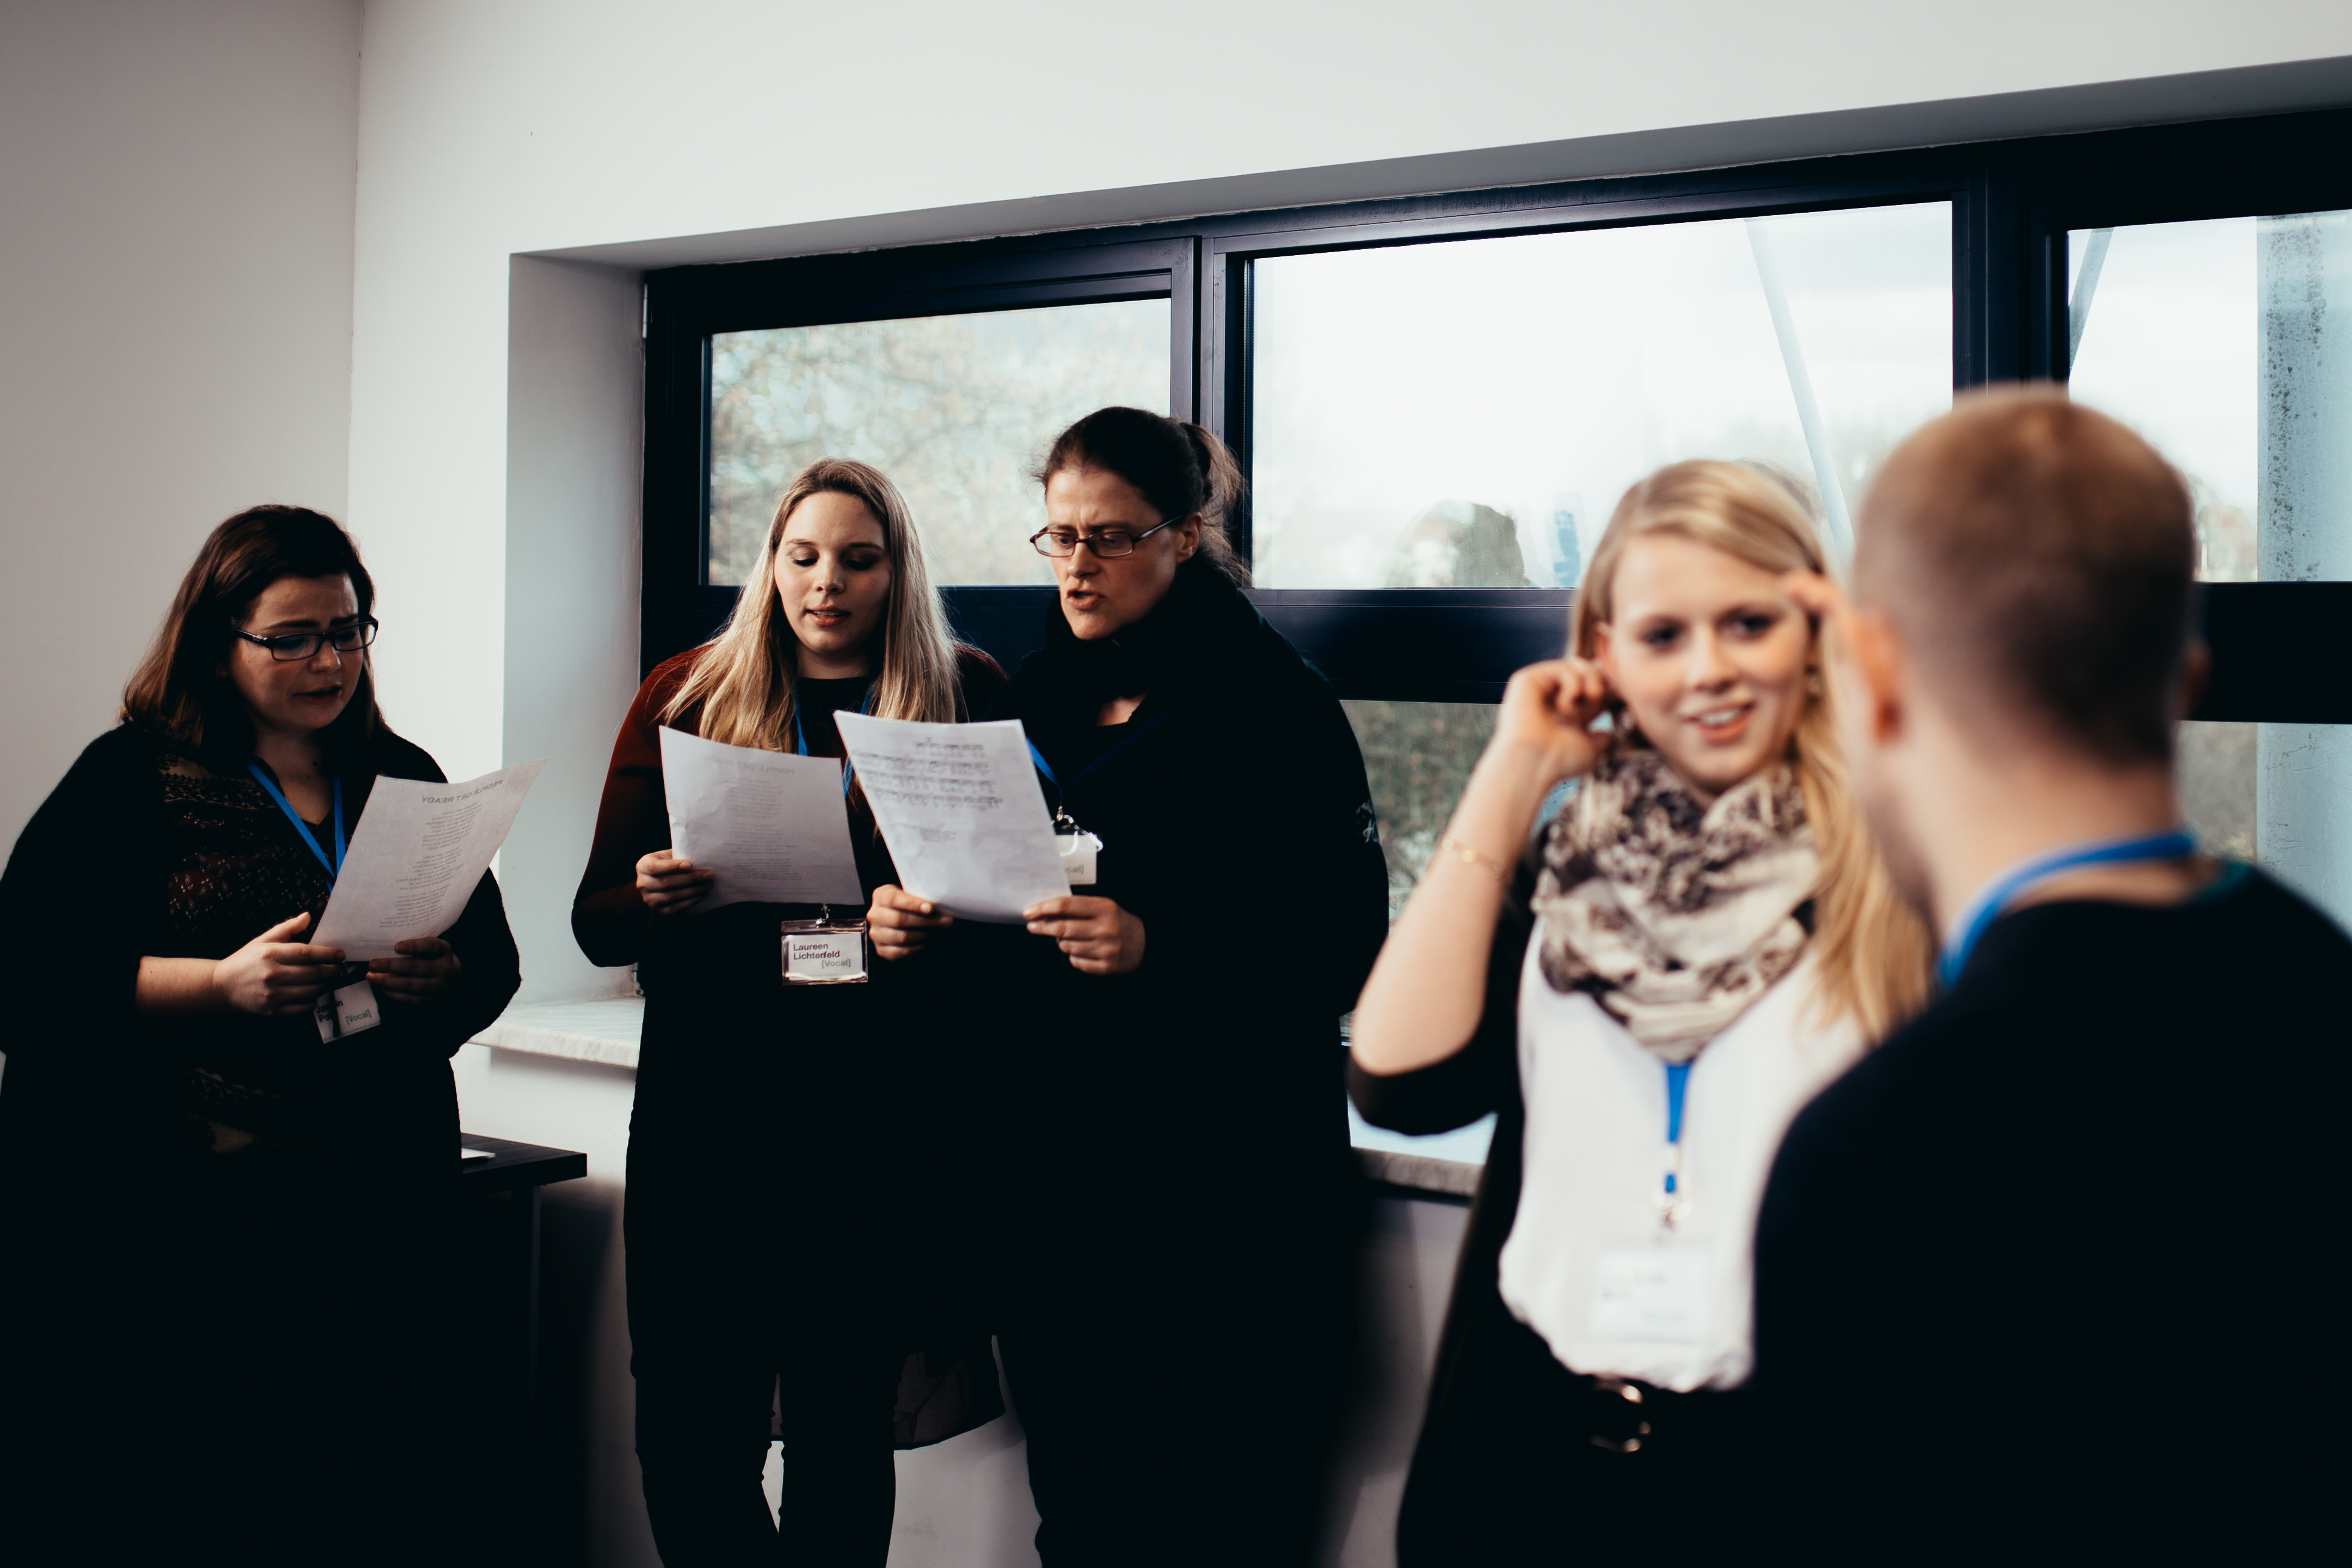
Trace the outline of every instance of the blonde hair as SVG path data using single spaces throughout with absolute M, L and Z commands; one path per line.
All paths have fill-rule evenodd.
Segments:
M 933 721 L 962 720 L 955 647 L 939 595 L 931 584 L 912 514 L 898 488 L 877 469 L 852 459 L 819 458 L 796 475 L 777 504 L 757 565 L 729 617 L 709 642 L 658 718 L 670 723 L 701 704 L 698 733 L 723 743 L 778 751 L 791 749 L 798 643 L 778 605 L 773 565 L 789 518 L 799 504 L 817 493 L 841 494 L 861 501 L 880 524 L 892 576 L 881 627 L 873 712 L 881 717 Z
M 1928 997 L 1935 942 L 1924 920 L 1896 893 L 1860 810 L 1836 735 L 1832 689 L 1820 673 L 1822 634 L 1815 627 L 1809 662 L 1815 670 L 1790 747 L 1821 866 L 1815 890 L 1816 1005 L 1825 1019 L 1852 1016 L 1868 1040 L 1879 1041 L 1924 1006 Z M 1591 658 L 1598 627 L 1612 620 L 1612 578 L 1625 549 L 1636 538 L 1653 534 L 1676 535 L 1773 573 L 1828 570 L 1814 526 L 1788 482 L 1753 467 L 1723 461 L 1692 460 L 1667 466 L 1635 484 L 1618 503 L 1585 574 L 1571 613 L 1570 653 Z

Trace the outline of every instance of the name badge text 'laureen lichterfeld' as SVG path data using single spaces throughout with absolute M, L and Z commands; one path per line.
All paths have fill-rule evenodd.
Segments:
M 782 932 L 784 979 L 791 984 L 864 984 L 867 979 L 866 954 L 866 929 L 863 921 L 850 926 L 834 926 L 816 921 L 786 921 Z

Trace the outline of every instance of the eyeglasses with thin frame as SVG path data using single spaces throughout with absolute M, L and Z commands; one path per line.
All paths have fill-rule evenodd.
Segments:
M 333 627 L 324 632 L 301 632 L 263 636 L 232 628 L 235 637 L 267 649 L 274 660 L 283 662 L 306 660 L 315 657 L 323 643 L 339 654 L 357 652 L 373 644 L 381 624 L 372 616 L 347 626 Z
M 1077 547 L 1084 544 L 1101 561 L 1129 556 L 1141 540 L 1194 514 L 1187 513 L 1170 517 L 1139 533 L 1114 527 L 1082 534 L 1072 529 L 1045 528 L 1030 537 L 1030 542 L 1041 555 L 1063 559 L 1074 555 Z

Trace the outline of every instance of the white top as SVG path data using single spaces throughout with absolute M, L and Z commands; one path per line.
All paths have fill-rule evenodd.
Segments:
M 1529 942 L 1518 1001 L 1518 1059 L 1526 1114 L 1523 1186 L 1513 1228 L 1500 1253 L 1500 1294 L 1512 1313 L 1537 1331 L 1570 1371 L 1633 1379 L 1675 1391 L 1738 1386 L 1751 1370 L 1753 1231 L 1770 1165 L 1787 1126 L 1809 1099 L 1864 1054 L 1862 1037 L 1850 1018 L 1823 1029 L 1810 1006 L 1814 964 L 1810 954 L 1705 1047 L 1689 1071 L 1682 1126 L 1676 1223 L 1662 1245 L 1659 1200 L 1668 1157 L 1665 1068 L 1587 993 L 1558 994 L 1540 973 L 1541 923 Z

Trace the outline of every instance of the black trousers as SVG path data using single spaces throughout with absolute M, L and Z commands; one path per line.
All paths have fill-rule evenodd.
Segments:
M 624 1216 L 637 1454 L 654 1538 L 667 1568 L 749 1564 L 884 1564 L 896 1506 L 892 1412 L 905 1352 L 875 1239 L 884 1226 L 869 1163 L 841 1129 L 858 1125 L 855 1086 L 824 1079 L 775 1046 L 775 1021 L 705 1020 L 689 1039 L 668 1038 L 649 1008 L 646 1056 L 633 1111 Z M 779 1518 L 770 1519 L 760 1482 L 771 1443 L 772 1408 L 781 1413 L 785 1476 Z
M 463 1406 L 450 1352 L 467 1300 L 450 1275 L 446 1222 L 455 1161 L 438 1146 L 406 1182 L 396 1158 L 320 1163 L 271 1149 L 145 1161 L 146 1185 L 105 1207 L 70 1201 L 12 1218 L 5 1244 L 11 1307 L 0 1315 L 7 1363 L 0 1374 L 0 1560 L 13 1563 L 318 1564 L 467 1563 L 479 1479 L 457 1427 Z
M 1539 1334 L 1515 1320 L 1492 1289 L 1461 1292 L 1408 1483 L 1399 1526 L 1400 1568 L 1438 1568 L 1622 1561 L 1692 1561 L 1742 1535 L 1754 1545 L 1748 1484 L 1755 1475 L 1747 1394 L 1707 1391 L 1681 1394 L 1580 1375 L 1561 1365 Z
M 1105 1203 L 1041 1209 L 1064 1220 L 1007 1250 L 997 1335 L 1010 1395 L 1026 1432 L 1030 1488 L 1042 1521 L 1035 1542 L 1046 1568 L 1194 1568 L 1198 1563 L 1303 1568 L 1315 1562 L 1328 1500 L 1329 1463 L 1346 1413 L 1358 1319 L 1351 1287 L 1360 1205 L 1349 1190 L 1327 1180 L 1285 1184 L 1278 1171 L 1270 1182 L 1229 1192 L 1105 1188 Z

